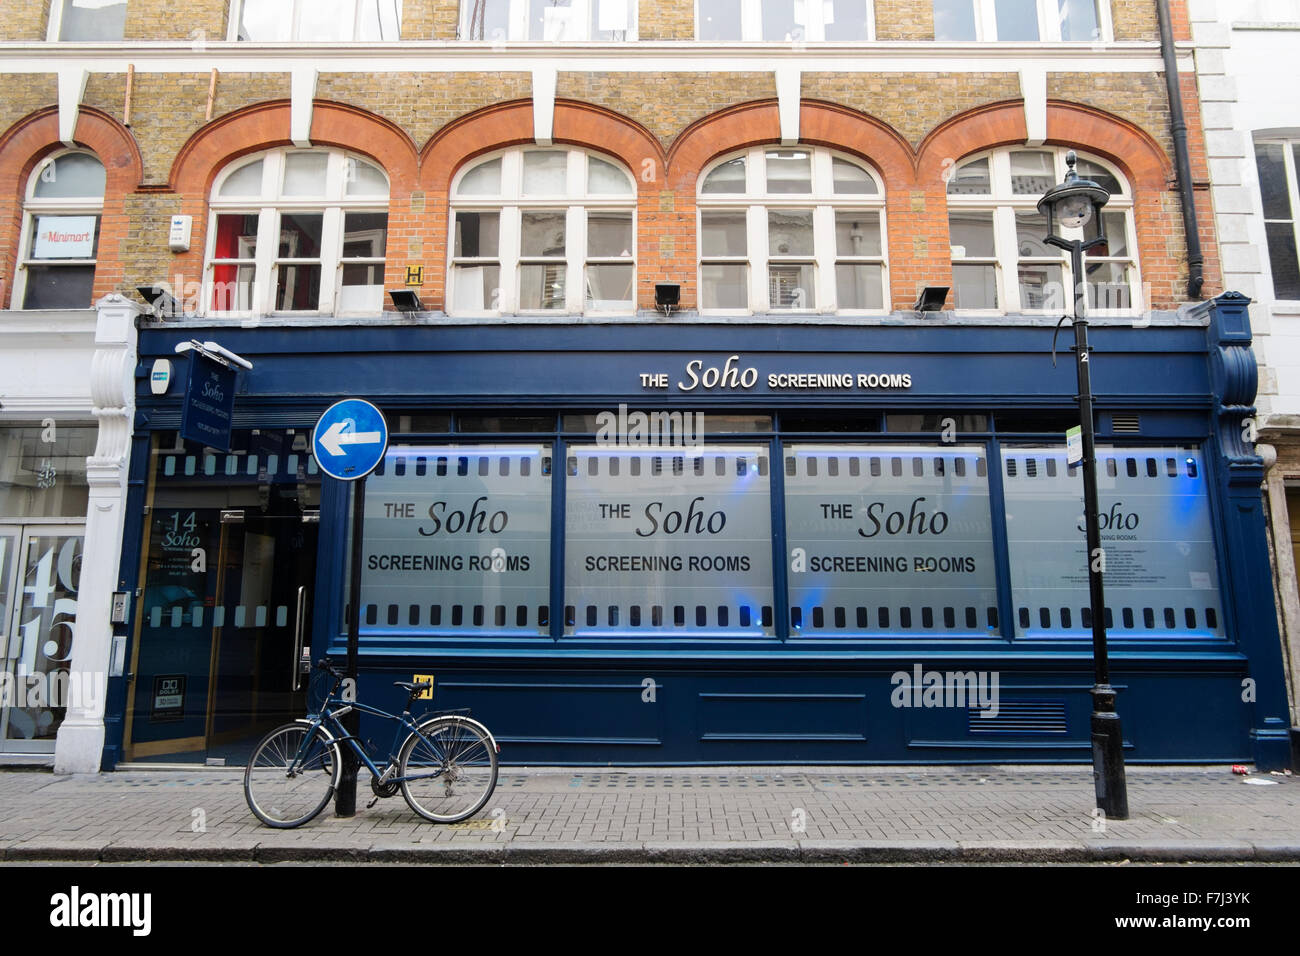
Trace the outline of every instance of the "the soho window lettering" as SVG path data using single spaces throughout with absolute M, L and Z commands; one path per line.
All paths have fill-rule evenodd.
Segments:
M 551 452 L 548 445 L 498 446 L 394 446 L 379 469 L 367 480 L 364 548 L 361 578 L 361 624 L 367 631 L 536 635 L 549 633 L 549 556 L 551 513 Z
M 983 443 L 840 442 L 715 441 L 682 448 L 615 448 L 582 439 L 559 450 L 553 441 L 395 446 L 367 485 L 361 620 L 365 633 L 472 637 L 873 639 L 904 636 L 1086 640 L 1090 632 L 1081 483 L 1059 444 L 1006 444 L 996 456 Z M 1225 636 L 1205 468 L 1199 448 L 1153 446 L 1098 449 L 1108 622 L 1113 637 L 1139 640 Z M 999 583 L 1009 574 L 1011 621 L 1000 613 Z M 552 587 L 551 568 L 562 552 L 563 586 Z M 784 576 L 788 613 L 778 612 L 777 581 Z M 1006 551 L 996 545 L 1005 525 Z
M 1167 637 L 1174 633 L 1222 637 L 1224 632 L 1205 471 L 1200 450 L 1175 447 L 1097 448 L 1100 522 L 1105 565 L 1106 625 L 1113 637 Z M 1091 629 L 1081 487 L 1077 468 L 1067 466 L 1061 447 L 1026 446 L 1003 449 L 1003 476 L 1013 595 L 1016 607 L 1015 633 L 1019 637 L 1087 637 Z
M 975 446 L 943 446 L 927 449 L 910 446 L 797 444 L 785 448 L 785 500 L 791 635 L 865 635 L 889 632 L 928 631 L 986 636 L 998 632 L 996 579 L 985 450 Z

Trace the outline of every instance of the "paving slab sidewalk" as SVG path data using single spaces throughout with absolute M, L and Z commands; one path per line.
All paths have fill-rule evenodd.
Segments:
M 372 795 L 363 781 L 354 818 L 335 818 L 330 807 L 303 828 L 284 831 L 263 827 L 246 807 L 240 769 L 132 770 L 108 774 L 59 776 L 47 770 L 0 770 L 0 859 L 11 862 L 50 860 L 118 862 L 156 861 L 537 863 L 964 862 L 1238 861 L 1300 862 L 1300 776 L 1233 776 L 1228 767 L 1128 767 L 1130 820 L 1103 820 L 1094 814 L 1093 777 L 1089 766 L 941 767 L 503 768 L 489 804 L 472 820 L 446 827 L 416 818 L 399 796 L 365 808 Z

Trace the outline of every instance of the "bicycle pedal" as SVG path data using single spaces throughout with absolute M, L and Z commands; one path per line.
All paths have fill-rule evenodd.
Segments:
M 374 807 L 377 803 L 380 797 L 375 797 L 366 805 L 366 809 L 370 809 Z

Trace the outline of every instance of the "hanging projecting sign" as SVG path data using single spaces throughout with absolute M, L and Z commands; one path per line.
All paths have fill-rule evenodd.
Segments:
M 182 410 L 181 437 L 223 451 L 229 452 L 236 379 L 236 370 L 196 349 L 191 354 L 189 375 Z
M 93 257 L 96 222 L 96 216 L 39 216 L 37 220 L 32 255 L 36 259 L 73 259 Z
M 388 433 L 386 422 L 380 410 L 371 403 L 361 399 L 345 399 L 334 404 L 323 413 L 314 431 L 313 442 L 316 460 L 325 473 L 339 480 L 351 481 L 366 477 L 383 458 L 387 447 Z

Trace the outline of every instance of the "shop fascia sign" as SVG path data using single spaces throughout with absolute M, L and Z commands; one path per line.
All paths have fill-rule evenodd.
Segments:
M 684 393 L 700 393 L 720 391 L 748 391 L 757 388 L 762 380 L 769 391 L 875 391 L 895 389 L 911 389 L 912 373 L 895 370 L 872 370 L 810 371 L 798 369 L 772 369 L 763 377 L 758 368 L 745 364 L 739 354 L 733 354 L 720 361 L 698 358 L 687 361 L 682 372 L 678 377 L 669 372 L 639 372 L 639 381 L 642 388 L 673 390 Z
M 77 259 L 94 257 L 95 216 L 39 216 L 37 220 L 32 258 L 39 259 Z

